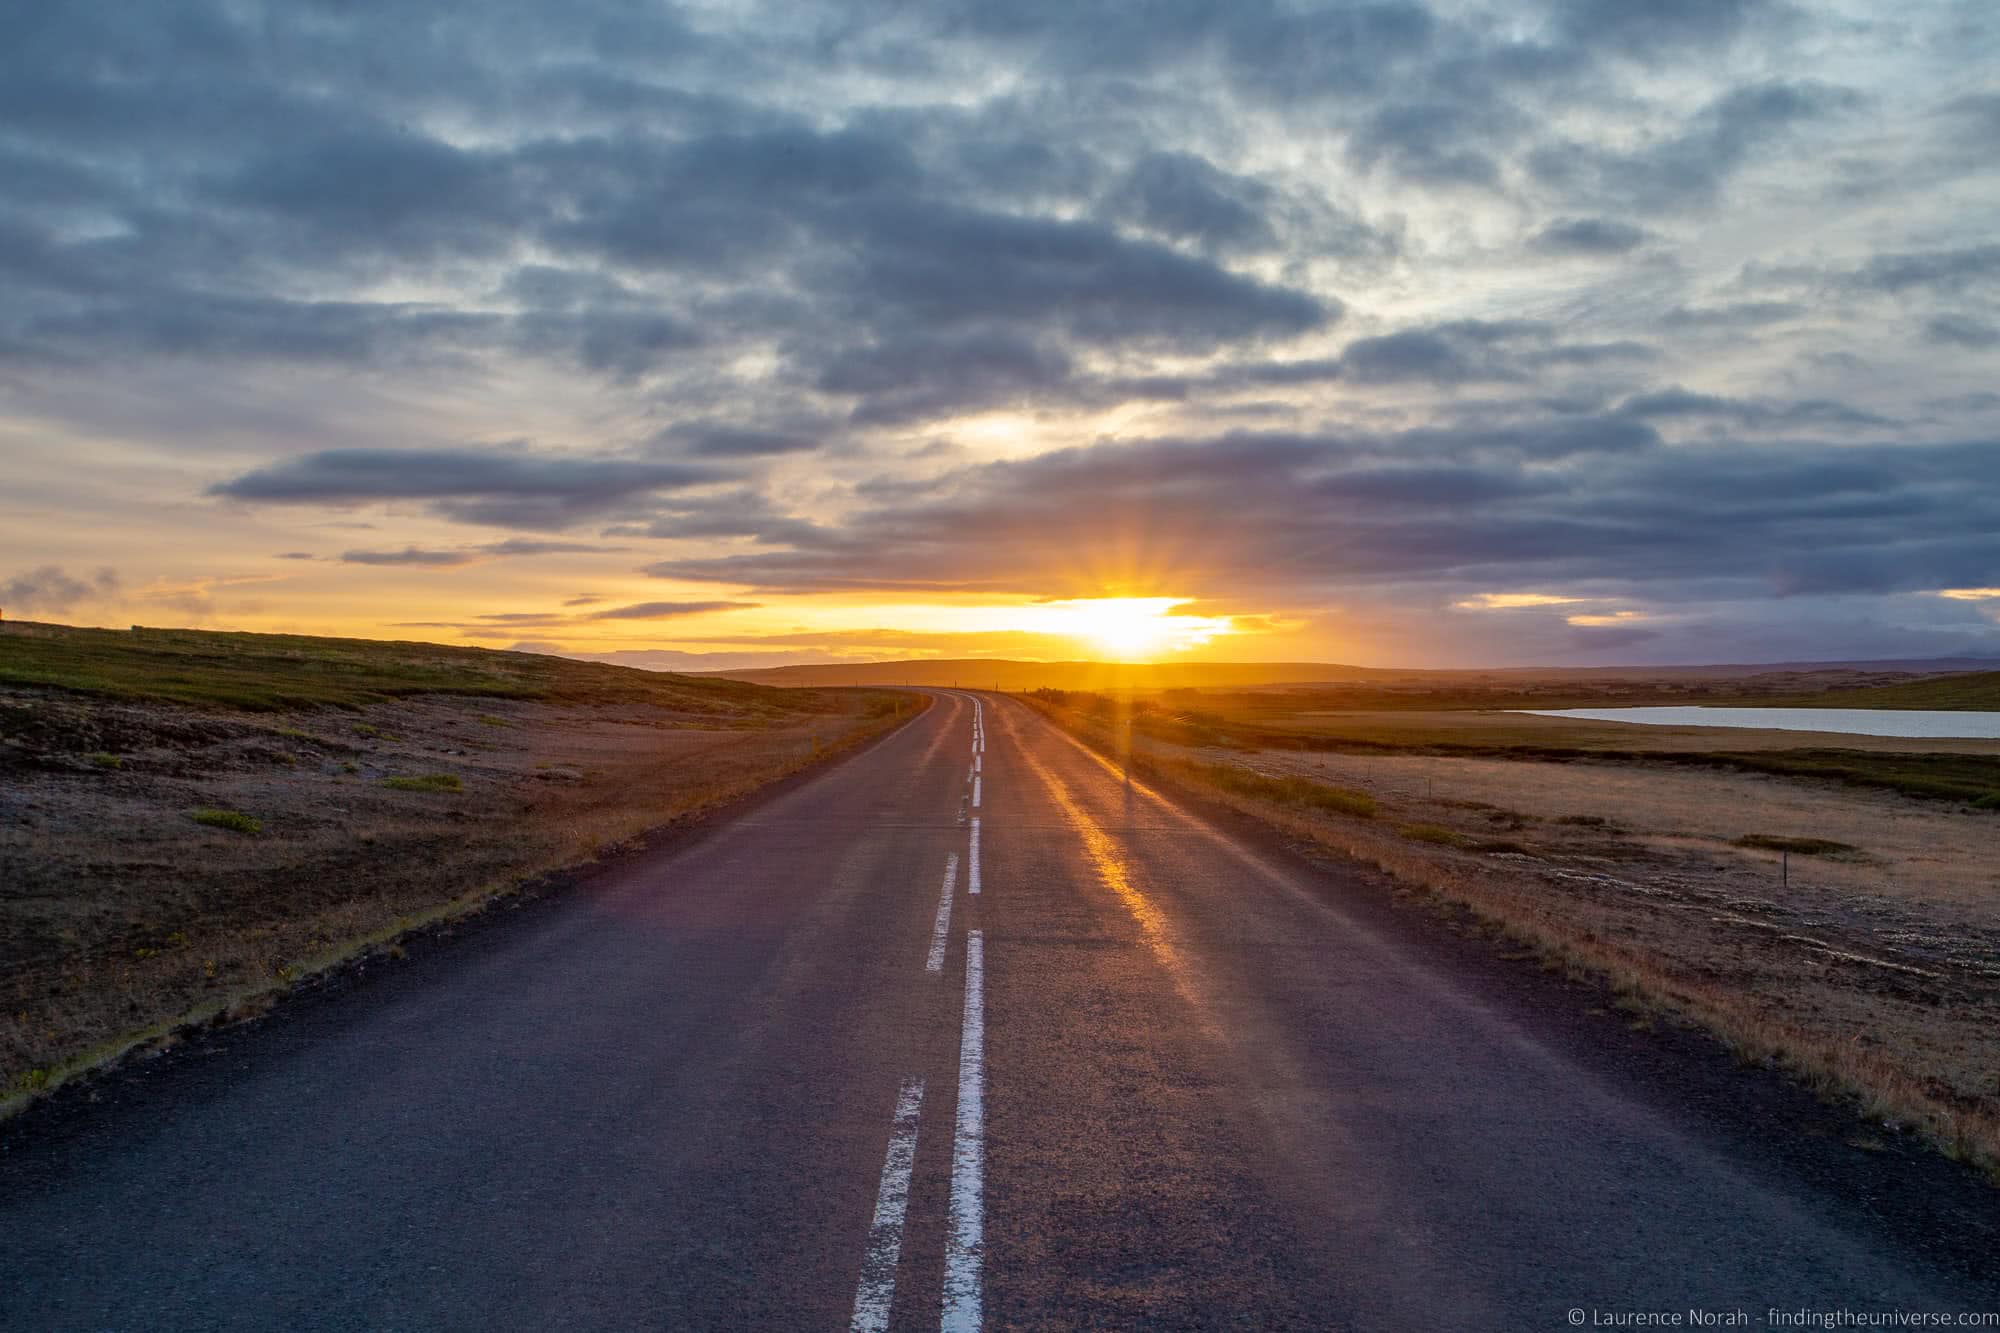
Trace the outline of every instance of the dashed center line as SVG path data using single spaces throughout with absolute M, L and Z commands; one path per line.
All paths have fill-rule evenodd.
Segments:
M 976 816 L 970 820 L 970 835 L 968 865 L 968 894 L 979 895 L 981 885 L 980 862 L 980 818 Z
M 983 934 L 977 929 L 967 934 L 967 968 L 946 1250 L 941 1326 L 942 1333 L 974 1333 L 981 1325 L 982 1298 L 984 1137 L 983 1132 L 984 1056 Z
M 978 808 L 981 804 L 982 778 L 976 775 L 973 780 L 971 804 L 973 808 Z
M 918 1076 L 903 1081 L 897 1103 L 851 1323 L 852 1333 L 882 1333 L 888 1326 L 912 1177 L 924 1083 Z
M 939 905 L 934 925 L 934 933 L 926 963 L 926 971 L 934 973 L 940 972 L 947 944 L 951 909 L 954 893 L 959 862 L 958 854 L 953 853 L 949 855 L 944 875 Z

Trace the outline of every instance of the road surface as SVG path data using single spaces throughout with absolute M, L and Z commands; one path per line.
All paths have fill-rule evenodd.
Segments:
M 1997 1196 L 1953 1166 L 1903 1154 L 1883 1163 L 1799 1126 L 1832 1114 L 1681 1039 L 1635 1035 L 1530 968 L 1504 963 L 1385 896 L 1357 870 L 1320 866 L 1121 776 L 1016 700 L 943 691 L 932 709 L 887 739 L 725 822 L 247 1028 L 207 1038 L 27 1117 L 0 1134 L 0 1325 L 9 1328 L 1147 1328 L 1560 1329 L 1633 1311 L 1745 1311 L 1760 1327 L 1770 1309 L 2000 1310 L 1987 1255 Z

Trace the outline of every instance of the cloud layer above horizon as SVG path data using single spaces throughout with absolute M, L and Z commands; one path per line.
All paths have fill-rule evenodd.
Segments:
M 1204 653 L 1428 665 L 2000 655 L 2000 584 L 2000 13 L 1983 0 L 1897 6 L 1743 0 L 925 5 L 300 3 L 19 5 L 0 59 L 0 439 L 15 485 L 0 503 L 0 581 L 15 613 L 140 620 L 157 606 L 212 624 L 351 632 L 399 626 L 584 651 L 666 649 L 717 662 L 1019 648 L 1020 638 L 898 611 L 1109 596 L 1170 597 L 1240 625 Z

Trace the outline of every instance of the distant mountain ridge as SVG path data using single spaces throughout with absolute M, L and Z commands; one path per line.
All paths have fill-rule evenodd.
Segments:
M 1440 682 L 1490 680 L 1682 679 L 1721 676 L 1839 672 L 1918 677 L 2000 670 L 2000 660 L 1970 658 L 1616 667 L 1543 667 L 1427 669 L 1374 668 L 1314 662 L 1229 663 L 1223 662 L 1116 663 L 1080 661 L 1045 662 L 977 658 L 866 662 L 742 669 L 700 673 L 767 685 L 801 687 L 888 685 L 979 688 L 1018 691 L 1045 687 L 1078 690 L 1204 688 L 1239 688 L 1420 680 Z

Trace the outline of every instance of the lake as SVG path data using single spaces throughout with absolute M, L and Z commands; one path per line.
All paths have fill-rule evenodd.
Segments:
M 2000 712 L 1789 708 L 1738 708 L 1699 706 L 1652 706 L 1596 709 L 1510 710 L 1541 716 L 1667 726 L 1695 726 L 1831 732 L 1884 737 L 1975 739 L 2000 739 Z

